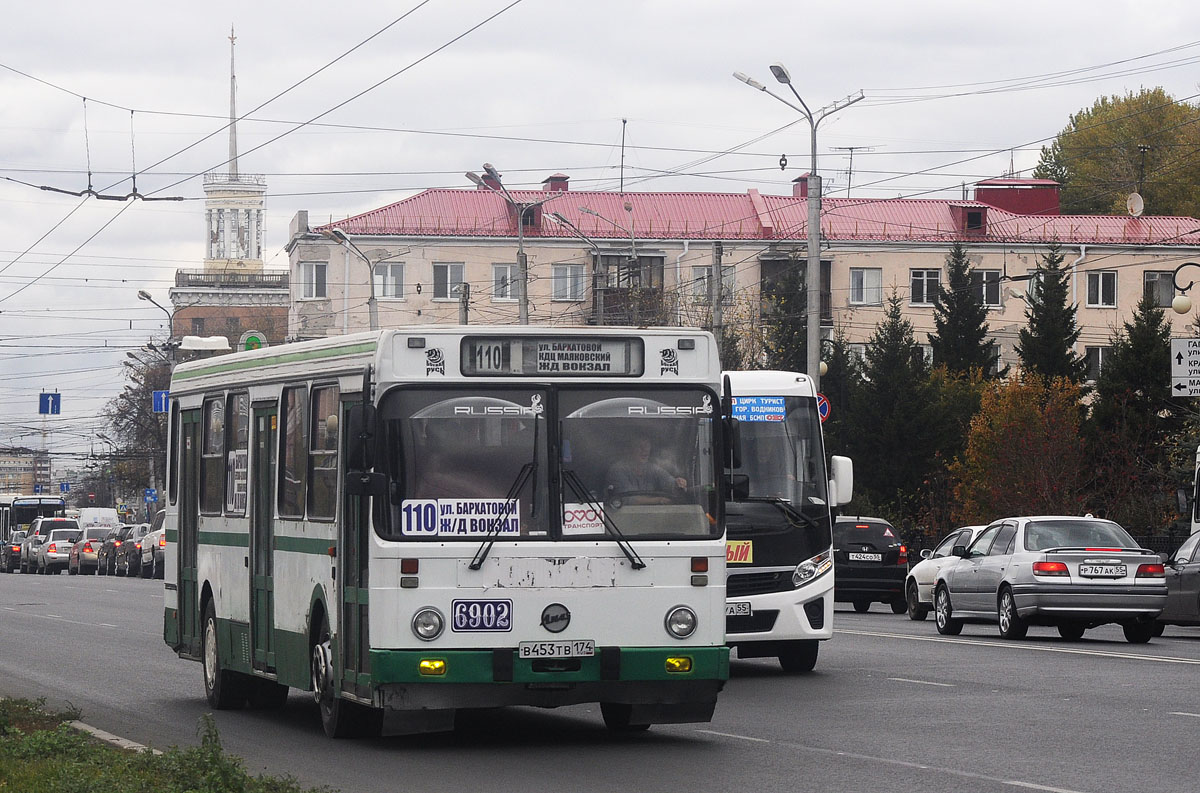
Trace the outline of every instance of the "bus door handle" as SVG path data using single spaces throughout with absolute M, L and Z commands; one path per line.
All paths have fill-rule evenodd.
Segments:
M 244 567 L 248 568 L 248 556 L 245 556 L 244 559 Z

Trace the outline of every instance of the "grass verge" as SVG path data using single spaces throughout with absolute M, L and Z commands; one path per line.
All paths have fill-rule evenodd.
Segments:
M 200 745 L 188 748 L 173 747 L 159 755 L 124 750 L 103 742 L 69 726 L 68 722 L 78 719 L 78 712 L 53 712 L 46 709 L 44 700 L 0 699 L 0 793 L 306 793 L 332 793 L 329 788 L 304 789 L 292 778 L 266 775 L 252 776 L 245 771 L 242 760 L 223 751 L 216 726 L 210 715 L 202 717 L 198 730 Z

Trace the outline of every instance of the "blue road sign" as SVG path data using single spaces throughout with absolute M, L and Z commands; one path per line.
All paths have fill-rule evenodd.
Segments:
M 33 491 L 35 495 L 43 493 L 43 484 L 34 484 L 34 489 Z
M 169 390 L 157 390 L 152 392 L 153 410 L 154 413 L 164 413 L 169 412 Z
M 61 411 L 61 395 L 57 393 L 41 393 L 39 396 L 39 414 L 59 415 Z
M 70 482 L 59 482 L 60 493 L 66 493 L 70 491 Z

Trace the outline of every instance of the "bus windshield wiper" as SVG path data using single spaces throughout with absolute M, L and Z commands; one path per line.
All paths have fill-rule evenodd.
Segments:
M 769 503 L 779 507 L 789 517 L 794 517 L 798 518 L 813 528 L 818 530 L 822 529 L 821 525 L 813 518 L 805 514 L 796 508 L 791 501 L 775 496 L 750 496 L 737 500 L 745 502 L 756 502 Z
M 536 459 L 532 462 L 524 463 L 506 494 L 504 507 L 489 526 L 486 534 L 469 567 L 472 570 L 479 570 L 487 557 L 498 535 L 499 528 L 517 503 L 519 494 L 531 476 L 536 475 L 537 464 Z
M 494 543 L 503 520 L 517 503 L 519 494 L 528 480 L 533 477 L 530 513 L 531 518 L 536 515 L 537 503 L 537 477 L 540 423 L 535 417 L 533 436 L 533 459 L 523 465 L 506 494 L 504 508 L 491 523 L 486 534 L 469 567 L 472 570 L 479 570 L 487 557 Z
M 625 537 L 614 521 L 606 513 L 602 506 L 591 497 L 585 485 L 574 471 L 567 469 L 562 469 L 562 476 L 563 480 L 578 499 L 596 512 L 607 532 L 613 536 L 618 546 L 630 562 L 633 569 L 642 569 L 647 566 Z

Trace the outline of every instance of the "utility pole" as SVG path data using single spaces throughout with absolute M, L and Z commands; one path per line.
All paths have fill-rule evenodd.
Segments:
M 460 294 L 459 299 L 459 324 L 464 325 L 469 324 L 469 312 L 470 284 L 466 282 L 459 283 Z
M 711 303 L 712 331 L 717 338 L 718 345 L 720 347 L 723 322 L 723 274 L 722 270 L 723 244 L 720 240 L 713 242 L 712 268 L 709 283 L 709 296 Z

